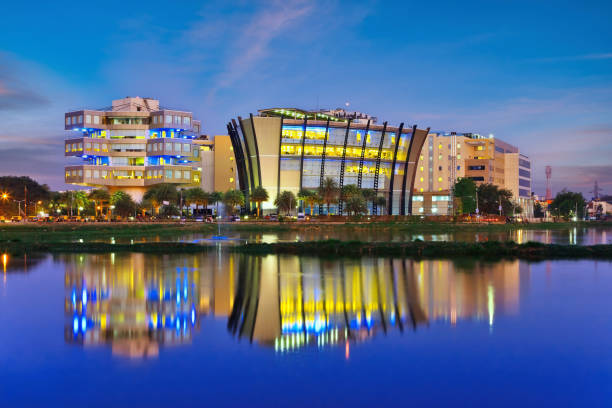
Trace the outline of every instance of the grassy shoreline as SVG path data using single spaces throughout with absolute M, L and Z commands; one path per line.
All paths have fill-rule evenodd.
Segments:
M 588 246 L 545 244 L 530 242 L 521 245 L 511 241 L 507 242 L 492 241 L 480 243 L 452 242 L 425 242 L 421 241 L 405 242 L 372 242 L 325 240 L 294 243 L 290 242 L 267 244 L 246 244 L 229 247 L 230 251 L 252 255 L 285 254 L 330 257 L 361 257 L 366 256 L 452 259 L 469 257 L 494 260 L 505 259 L 545 260 L 551 259 L 593 259 L 612 260 L 612 245 L 596 245 Z M 89 243 L 68 243 L 64 242 L 28 243 L 17 241 L 0 241 L 0 253 L 8 253 L 14 255 L 26 253 L 94 253 L 133 252 L 163 254 L 199 253 L 208 251 L 217 247 L 210 245 L 202 245 L 190 243 L 170 243 L 166 242 L 127 244 L 114 244 L 97 242 Z
M 176 237 L 185 234 L 214 234 L 217 230 L 217 224 L 188 223 L 184 224 L 174 223 L 107 223 L 86 224 L 76 223 L 60 223 L 56 224 L 8 224 L 0 225 L 0 242 L 6 241 L 39 242 L 72 241 L 80 239 L 131 238 L 155 237 L 166 238 Z M 267 233 L 293 231 L 319 231 L 323 233 L 333 231 L 360 232 L 381 231 L 426 233 L 475 232 L 501 232 L 519 230 L 562 230 L 572 228 L 612 228 L 612 223 L 597 223 L 577 222 L 555 223 L 521 224 L 470 224 L 419 222 L 369 223 L 325 223 L 303 222 L 298 223 L 243 222 L 239 223 L 222 223 L 221 227 L 224 233 L 239 232 Z

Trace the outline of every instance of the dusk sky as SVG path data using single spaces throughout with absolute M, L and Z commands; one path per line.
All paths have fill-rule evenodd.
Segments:
M 336 108 L 350 101 L 350 109 L 366 112 L 392 124 L 404 122 L 438 130 L 492 134 L 516 146 L 534 162 L 534 192 L 544 194 L 544 166 L 553 166 L 553 192 L 565 187 L 583 192 L 589 198 L 595 179 L 607 194 L 612 194 L 612 1 L 403 1 L 221 1 L 173 2 L 152 0 L 145 2 L 107 0 L 103 3 L 3 1 L 0 42 L 0 175 L 28 175 L 57 189 L 64 189 L 63 166 L 69 162 L 63 155 L 64 112 L 84 108 L 101 108 L 126 95 L 158 98 L 163 106 L 193 111 L 208 135 L 225 133 L 225 122 L 238 115 L 244 116 L 265 107 Z

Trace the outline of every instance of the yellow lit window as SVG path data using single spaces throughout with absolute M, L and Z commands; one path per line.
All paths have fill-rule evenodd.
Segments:
M 422 188 L 420 188 L 420 192 L 423 192 L 425 190 Z
M 424 167 L 422 166 L 420 166 L 420 171 L 423 172 L 424 171 Z
M 477 150 L 480 151 L 484 150 L 484 147 L 483 146 L 479 146 L 478 145 Z
M 441 186 L 438 190 L 438 191 L 442 191 L 442 190 Z
M 230 183 L 234 182 L 234 178 L 232 177 L 230 177 L 229 180 Z
M 442 177 L 438 177 L 438 182 L 442 182 Z
M 422 162 L 423 158 L 423 155 L 420 155 L 420 159 Z
M 458 143 L 457 146 L 457 148 L 461 148 L 461 144 Z
M 371 143 L 371 134 L 369 133 L 367 133 L 366 139 L 366 143 Z
M 422 177 L 420 177 L 420 182 L 423 182 L 424 180 L 424 178 Z
M 442 149 L 442 144 L 439 144 L 438 147 L 440 149 Z
M 356 134 L 356 139 L 358 143 L 361 139 L 361 135 L 358 131 Z

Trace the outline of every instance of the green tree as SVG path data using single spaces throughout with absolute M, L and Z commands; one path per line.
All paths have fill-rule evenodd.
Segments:
M 361 215 L 367 213 L 367 206 L 366 202 L 363 197 L 358 195 L 356 196 L 351 196 L 346 202 L 346 209 L 349 215 Z
M 314 216 L 313 210 L 313 206 L 321 202 L 321 198 L 317 191 L 308 189 L 302 189 L 298 194 L 298 199 L 303 200 L 305 204 L 309 207 L 310 211 L 310 216 Z
M 230 215 L 234 213 L 236 206 L 243 206 L 245 202 L 244 196 L 242 192 L 234 189 L 231 189 L 224 193 L 223 199 L 223 203 L 225 204 Z
M 176 202 L 178 193 L 175 185 L 167 183 L 162 183 L 153 186 L 146 191 L 143 198 L 151 203 L 151 204 L 155 209 L 156 213 L 158 213 L 162 205 L 164 205 L 164 201 L 174 204 Z
M 575 217 L 580 218 L 584 217 L 585 200 L 581 193 L 571 192 L 564 189 L 558 193 L 552 202 L 549 206 L 549 210 L 553 216 L 565 218 L 565 220 L 569 220 Z
M 99 213 L 101 214 L 102 209 L 109 203 L 110 199 L 110 195 L 108 191 L 104 189 L 95 189 L 90 192 L 88 196 L 89 200 L 94 203 L 95 213 L 96 217 L 98 217 Z
M 137 205 L 134 201 L 130 195 L 122 191 L 117 191 L 111 195 L 110 200 L 111 205 L 114 206 L 113 212 L 119 215 L 124 218 L 133 215 L 137 210 Z
M 257 218 L 261 217 L 260 216 L 260 211 L 261 203 L 267 201 L 269 197 L 267 190 L 261 186 L 257 186 L 252 192 L 250 198 L 252 201 L 256 203 L 257 209 Z
M 508 215 L 512 215 L 513 211 L 512 192 L 505 189 L 500 189 L 497 185 L 484 183 L 477 187 L 478 195 L 478 205 L 481 213 L 486 214 L 498 214 L 500 202 L 502 207 L 503 214 Z
M 319 189 L 319 194 L 322 201 L 326 204 L 327 208 L 327 214 L 330 215 L 330 204 L 337 202 L 338 197 L 339 193 L 339 189 L 338 185 L 334 179 L 330 177 L 326 177 L 323 182 Z
M 50 198 L 50 192 L 48 186 L 37 182 L 29 177 L 25 176 L 21 177 L 11 176 L 2 176 L 0 179 L 0 193 L 4 199 L 0 200 L 0 212 L 7 215 L 16 214 L 19 206 L 15 200 L 21 201 L 21 209 L 25 211 L 24 200 L 27 202 L 28 214 L 34 213 L 35 204 L 40 201 L 45 202 Z
M 535 202 L 534 207 L 534 217 L 537 218 L 544 218 L 545 214 L 544 210 L 540 202 Z
M 461 214 L 470 214 L 475 212 L 476 208 L 476 185 L 474 181 L 468 178 L 459 178 L 453 187 L 453 194 L 456 199 L 460 202 L 460 207 L 457 212 Z
M 362 192 L 357 185 L 354 184 L 344 185 L 341 192 L 341 196 L 342 200 L 346 202 L 347 201 L 354 197 L 362 197 Z
M 282 191 L 275 200 L 274 204 L 277 206 L 279 212 L 284 211 L 288 215 L 297 205 L 297 200 L 293 192 L 289 191 Z

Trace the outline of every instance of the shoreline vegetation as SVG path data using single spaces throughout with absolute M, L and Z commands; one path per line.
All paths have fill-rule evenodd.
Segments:
M 572 228 L 612 228 L 612 222 L 555 222 L 523 224 L 492 224 L 421 222 L 353 222 L 339 223 L 317 222 L 283 222 L 250 221 L 235 223 L 219 223 L 223 235 L 234 232 L 269 233 L 287 231 L 319 231 L 323 233 L 333 231 L 355 232 L 351 236 L 358 236 L 359 231 L 383 231 L 412 232 L 422 234 L 461 232 L 499 232 L 519 230 L 560 230 Z M 0 243 L 5 241 L 40 242 L 73 241 L 81 239 L 130 238 L 158 237 L 162 239 L 197 233 L 208 234 L 216 234 L 218 226 L 214 223 L 182 223 L 161 222 L 157 223 L 68 223 L 46 224 L 0 224 Z
M 612 260 L 612 244 L 587 246 L 546 244 L 531 242 L 520 244 L 510 241 L 506 242 L 492 241 L 478 243 L 456 242 L 426 242 L 419 240 L 408 242 L 375 242 L 324 240 L 322 241 L 266 243 L 249 243 L 227 247 L 229 251 L 258 256 L 277 254 L 330 257 L 362 257 L 366 256 L 449 259 L 470 258 L 491 260 L 518 259 L 537 261 L 559 259 L 593 259 Z M 85 243 L 47 242 L 30 243 L 19 241 L 0 241 L 0 253 L 8 253 L 14 255 L 33 253 L 102 253 L 133 252 L 163 254 L 200 253 L 216 249 L 216 245 L 202 245 L 193 243 L 165 242 L 127 244 L 117 244 L 97 242 Z

